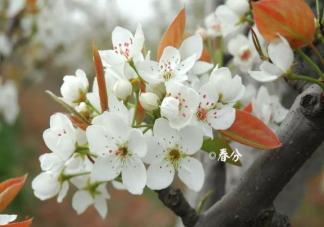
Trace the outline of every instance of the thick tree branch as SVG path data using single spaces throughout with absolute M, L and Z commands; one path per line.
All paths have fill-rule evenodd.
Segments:
M 278 133 L 283 145 L 282 147 L 272 151 L 266 152 L 258 158 L 244 176 L 240 184 L 221 200 L 200 216 L 199 220 L 195 226 L 211 227 L 236 226 L 252 226 L 255 222 L 256 216 L 263 210 L 265 210 L 272 206 L 273 201 L 281 190 L 289 181 L 296 172 L 313 153 L 324 139 L 324 97 L 322 91 L 318 86 L 314 85 L 297 97 L 288 115 L 282 124 Z
M 199 198 L 198 199 L 203 197 L 206 193 L 211 192 L 203 207 L 203 210 L 207 210 L 209 208 L 215 203 L 220 200 L 225 193 L 225 184 L 226 178 L 225 163 L 216 161 L 217 160 L 213 160 L 206 170 L 206 173 L 205 182 L 202 189 L 199 194 Z
M 195 210 L 191 207 L 184 197 L 180 189 L 174 189 L 171 187 L 167 187 L 167 188 L 160 190 L 156 191 L 158 194 L 159 199 L 163 202 L 163 204 L 171 210 L 179 217 L 180 217 L 185 227 L 190 227 L 194 226 L 199 218 L 199 216 Z

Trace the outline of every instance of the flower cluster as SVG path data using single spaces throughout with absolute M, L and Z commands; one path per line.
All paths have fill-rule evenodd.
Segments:
M 250 37 L 243 35 L 244 26 L 248 21 L 249 5 L 247 0 L 233 1 L 229 0 L 206 19 L 207 36 L 197 34 L 181 39 L 179 45 L 170 43 L 162 47 L 161 57 L 153 59 L 149 51 L 144 51 L 145 36 L 140 24 L 134 33 L 122 27 L 116 27 L 112 33 L 112 48 L 107 50 L 94 51 L 94 58 L 97 76 L 91 85 L 85 72 L 79 68 L 74 75 L 65 75 L 61 89 L 61 97 L 51 96 L 68 110 L 69 114 L 57 113 L 50 117 L 50 128 L 44 131 L 43 138 L 51 153 L 44 153 L 40 158 L 42 173 L 34 179 L 32 185 L 35 195 L 42 200 L 57 197 L 57 202 L 62 202 L 72 184 L 77 189 L 72 199 L 72 205 L 79 215 L 93 204 L 101 216 L 105 217 L 107 213 L 107 201 L 110 197 L 106 186 L 111 183 L 117 190 L 127 190 L 130 194 L 141 195 L 145 187 L 155 190 L 164 189 L 173 183 L 176 175 L 191 190 L 198 191 L 202 188 L 205 178 L 203 164 L 194 156 L 198 153 L 208 151 L 204 143 L 216 139 L 229 146 L 230 138 L 249 145 L 260 144 L 247 141 L 262 137 L 263 128 L 273 143 L 268 149 L 280 146 L 280 141 L 262 122 L 252 115 L 259 117 L 267 124 L 271 121 L 280 124 L 287 112 L 281 105 L 278 98 L 269 95 L 265 87 L 261 87 L 256 97 L 245 87 L 241 76 L 235 74 L 227 67 L 222 67 L 203 56 L 206 49 L 203 39 L 223 39 L 229 54 L 233 56 L 232 61 L 242 76 L 250 72 L 252 77 L 260 81 L 272 81 L 267 77 L 278 78 L 290 68 L 292 57 L 288 59 L 277 53 L 279 49 L 284 50 L 290 55 L 289 44 L 282 36 L 265 48 L 272 63 L 267 61 L 260 64 L 261 71 L 253 71 L 255 64 L 261 61 Z M 230 136 L 232 131 L 236 133 L 237 124 L 246 124 L 254 122 L 248 129 L 253 131 L 253 126 L 258 125 L 258 133 L 237 134 L 235 138 Z M 248 102 L 254 111 L 246 111 L 242 109 Z M 260 42 L 267 44 L 258 32 Z M 175 34 L 171 31 L 165 36 Z

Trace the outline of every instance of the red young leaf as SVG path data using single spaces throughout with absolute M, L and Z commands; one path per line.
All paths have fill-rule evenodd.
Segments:
M 305 2 L 304 0 L 261 0 L 256 2 L 252 2 L 253 10 L 253 14 L 257 27 L 266 40 L 270 42 L 278 37 L 278 33 L 285 37 L 293 48 L 297 48 L 305 46 L 309 44 L 313 41 L 315 33 L 315 18 L 313 13 L 309 6 Z
M 7 180 L 1 183 L 0 184 L 0 212 L 4 210 L 11 202 L 16 196 L 23 186 L 26 180 L 27 176 L 27 175 L 19 177 L 18 177 Z
M 231 127 L 227 130 L 221 131 L 221 133 L 232 140 L 236 141 L 242 144 L 259 149 L 267 150 L 276 148 L 281 146 L 281 142 L 274 132 L 269 128 L 260 120 L 251 114 L 247 112 L 239 110 L 236 110 L 236 117 L 235 121 Z
M 30 227 L 32 223 L 32 218 L 28 219 L 23 221 L 10 223 L 5 225 L 0 225 L 2 227 Z
M 201 56 L 199 60 L 204 61 L 211 63 L 211 57 L 209 51 L 205 48 L 204 48 Z
M 95 65 L 97 80 L 99 92 L 100 102 L 102 112 L 108 110 L 108 98 L 107 94 L 105 78 L 103 68 L 101 59 L 97 48 L 93 44 L 93 56 Z
M 157 60 L 159 60 L 163 52 L 164 48 L 168 46 L 179 47 L 183 39 L 186 20 L 185 9 L 182 9 L 178 14 L 166 31 L 163 36 L 161 41 L 160 42 L 157 52 Z
M 90 124 L 86 123 L 79 118 L 75 116 L 72 116 L 71 114 L 70 119 L 72 121 L 73 125 L 85 131 Z
M 244 111 L 248 113 L 252 113 L 253 109 L 252 104 L 250 103 L 242 109 Z

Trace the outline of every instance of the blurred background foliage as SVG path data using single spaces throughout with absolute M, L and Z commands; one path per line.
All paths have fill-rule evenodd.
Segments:
M 0 120 L 0 180 L 29 173 L 28 182 L 10 207 L 8 212 L 17 213 L 22 217 L 29 216 L 34 217 L 34 226 L 45 226 L 49 227 L 60 226 L 126 227 L 173 226 L 175 222 L 175 216 L 157 200 L 155 194 L 147 190 L 144 196 L 133 196 L 126 192 L 110 189 L 113 198 L 108 201 L 109 211 L 108 219 L 103 220 L 97 215 L 93 208 L 88 209 L 83 215 L 79 216 L 71 209 L 71 198 L 66 198 L 62 204 L 58 204 L 54 199 L 45 202 L 41 202 L 33 196 L 30 184 L 33 177 L 40 171 L 38 160 L 39 155 L 48 151 L 42 139 L 42 132 L 48 127 L 50 114 L 63 110 L 43 92 L 48 89 L 59 95 L 59 89 L 64 75 L 73 73 L 77 68 L 81 68 L 90 76 L 94 75 L 91 52 L 92 41 L 95 41 L 99 49 L 109 49 L 111 45 L 110 35 L 113 28 L 118 25 L 134 31 L 138 23 L 142 24 L 146 40 L 146 47 L 155 51 L 163 32 L 179 10 L 185 5 L 187 14 L 187 32 L 192 33 L 203 23 L 206 12 L 212 12 L 215 1 L 195 0 L 95 0 L 61 0 L 55 1 L 37 0 L 18 0 L 15 7 L 8 12 L 11 3 L 16 1 L 0 0 L 0 37 L 4 35 L 9 38 L 9 42 L 0 41 L 0 79 L 5 80 L 11 79 L 15 81 L 18 87 L 20 112 L 18 119 L 14 125 L 8 125 Z M 293 222 L 295 226 L 323 226 L 324 198 L 320 187 L 323 176 L 319 175 L 310 182 L 308 192 Z M 19 2 L 25 2 L 24 8 L 19 8 Z

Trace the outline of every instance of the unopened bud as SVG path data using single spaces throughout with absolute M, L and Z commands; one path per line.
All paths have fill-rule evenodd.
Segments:
M 132 87 L 131 83 L 127 80 L 120 80 L 116 82 L 113 88 L 113 91 L 117 98 L 124 100 L 129 96 L 131 95 L 132 91 Z
M 164 98 L 161 104 L 161 116 L 165 117 L 170 120 L 171 119 L 175 118 L 179 113 L 179 107 L 180 103 L 179 100 L 173 97 L 167 97 L 165 98 Z
M 148 111 L 152 111 L 156 109 L 158 109 L 159 105 L 159 98 L 156 94 L 149 92 L 145 92 L 147 93 L 141 93 L 140 97 L 139 98 L 140 103 L 144 109 Z

